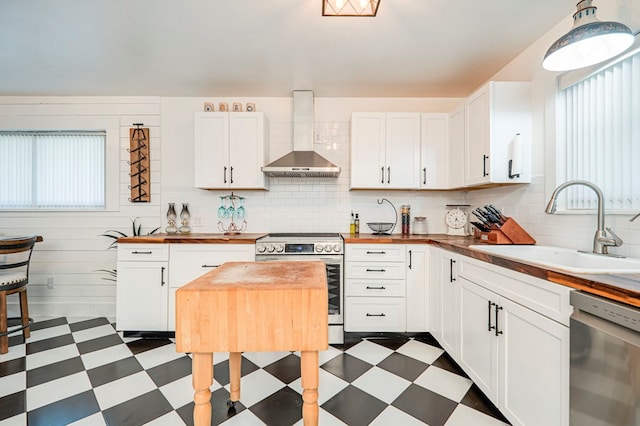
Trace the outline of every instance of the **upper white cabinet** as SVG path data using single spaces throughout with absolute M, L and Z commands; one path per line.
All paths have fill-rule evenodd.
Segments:
M 448 188 L 460 188 L 465 186 L 465 104 L 461 102 L 460 106 L 455 109 L 450 113 L 449 122 L 450 127 L 449 132 L 449 155 L 448 157 L 449 175 Z
M 353 113 L 351 119 L 351 188 L 419 189 L 420 185 L 420 154 L 421 132 L 421 113 Z
M 465 102 L 465 186 L 471 186 L 498 183 L 527 183 L 531 181 L 531 135 L 532 131 L 531 86 L 529 82 L 498 82 L 494 81 L 487 84 L 471 95 Z M 509 172 L 509 160 L 513 158 L 515 168 L 511 176 Z
M 256 189 L 266 189 L 266 177 L 261 171 L 261 167 L 265 165 L 267 157 L 266 119 L 263 112 L 205 112 L 195 114 L 195 161 L 194 166 L 196 187 L 208 189 L 221 188 Z
M 450 123 L 449 114 L 437 113 L 422 113 L 421 118 L 421 164 L 420 189 L 449 189 L 449 169 L 452 164 L 449 151 L 450 143 Z

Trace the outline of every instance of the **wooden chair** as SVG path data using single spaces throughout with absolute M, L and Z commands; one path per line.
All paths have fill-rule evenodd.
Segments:
M 30 320 L 28 312 L 27 295 L 27 289 L 30 261 L 33 248 L 36 242 L 41 240 L 38 236 L 7 238 L 0 238 L 0 354 L 8 353 L 8 335 L 22 330 L 24 340 L 30 337 Z M 8 330 L 7 295 L 19 293 L 20 309 L 21 313 L 20 320 L 21 326 Z

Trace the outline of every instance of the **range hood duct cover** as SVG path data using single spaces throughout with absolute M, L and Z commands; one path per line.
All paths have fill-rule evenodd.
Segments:
M 293 91 L 293 151 L 261 168 L 262 172 L 271 177 L 338 177 L 341 169 L 317 153 L 313 149 L 314 128 L 313 107 L 313 91 Z

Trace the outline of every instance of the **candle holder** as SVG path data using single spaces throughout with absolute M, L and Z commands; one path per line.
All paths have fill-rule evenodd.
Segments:
M 226 235 L 238 235 L 247 228 L 247 222 L 244 218 L 245 214 L 245 209 L 243 205 L 244 197 L 240 197 L 232 193 L 226 196 L 221 196 L 221 205 L 218 210 L 218 216 L 220 220 L 218 222 L 218 229 Z M 235 223 L 235 218 L 242 219 L 242 223 L 239 225 Z M 229 220 L 229 224 L 225 226 L 222 220 Z M 240 201 L 240 207 L 236 208 L 236 201 Z M 226 205 L 228 200 L 228 207 Z
M 190 213 L 188 207 L 188 203 L 183 203 L 181 213 L 180 212 L 181 225 L 178 230 L 180 234 L 186 234 L 191 232 L 191 229 L 189 225 L 190 215 Z
M 167 212 L 166 214 L 167 222 L 168 226 L 165 229 L 166 233 L 169 234 L 174 234 L 178 232 L 178 228 L 176 227 L 176 223 L 177 215 L 175 209 L 175 203 L 169 203 L 169 207 Z

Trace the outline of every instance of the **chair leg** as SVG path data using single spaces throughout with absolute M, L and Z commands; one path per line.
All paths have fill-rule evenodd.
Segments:
M 0 334 L 6 333 L 7 329 L 7 295 L 5 291 L 1 291 L 0 294 Z M 8 337 L 6 334 L 0 336 L 0 354 L 6 354 L 8 351 Z
M 26 287 L 19 293 L 21 316 L 21 322 L 23 327 L 25 327 L 23 330 L 23 335 L 26 344 L 26 339 L 30 337 L 29 315 L 28 306 L 27 295 L 27 291 Z

